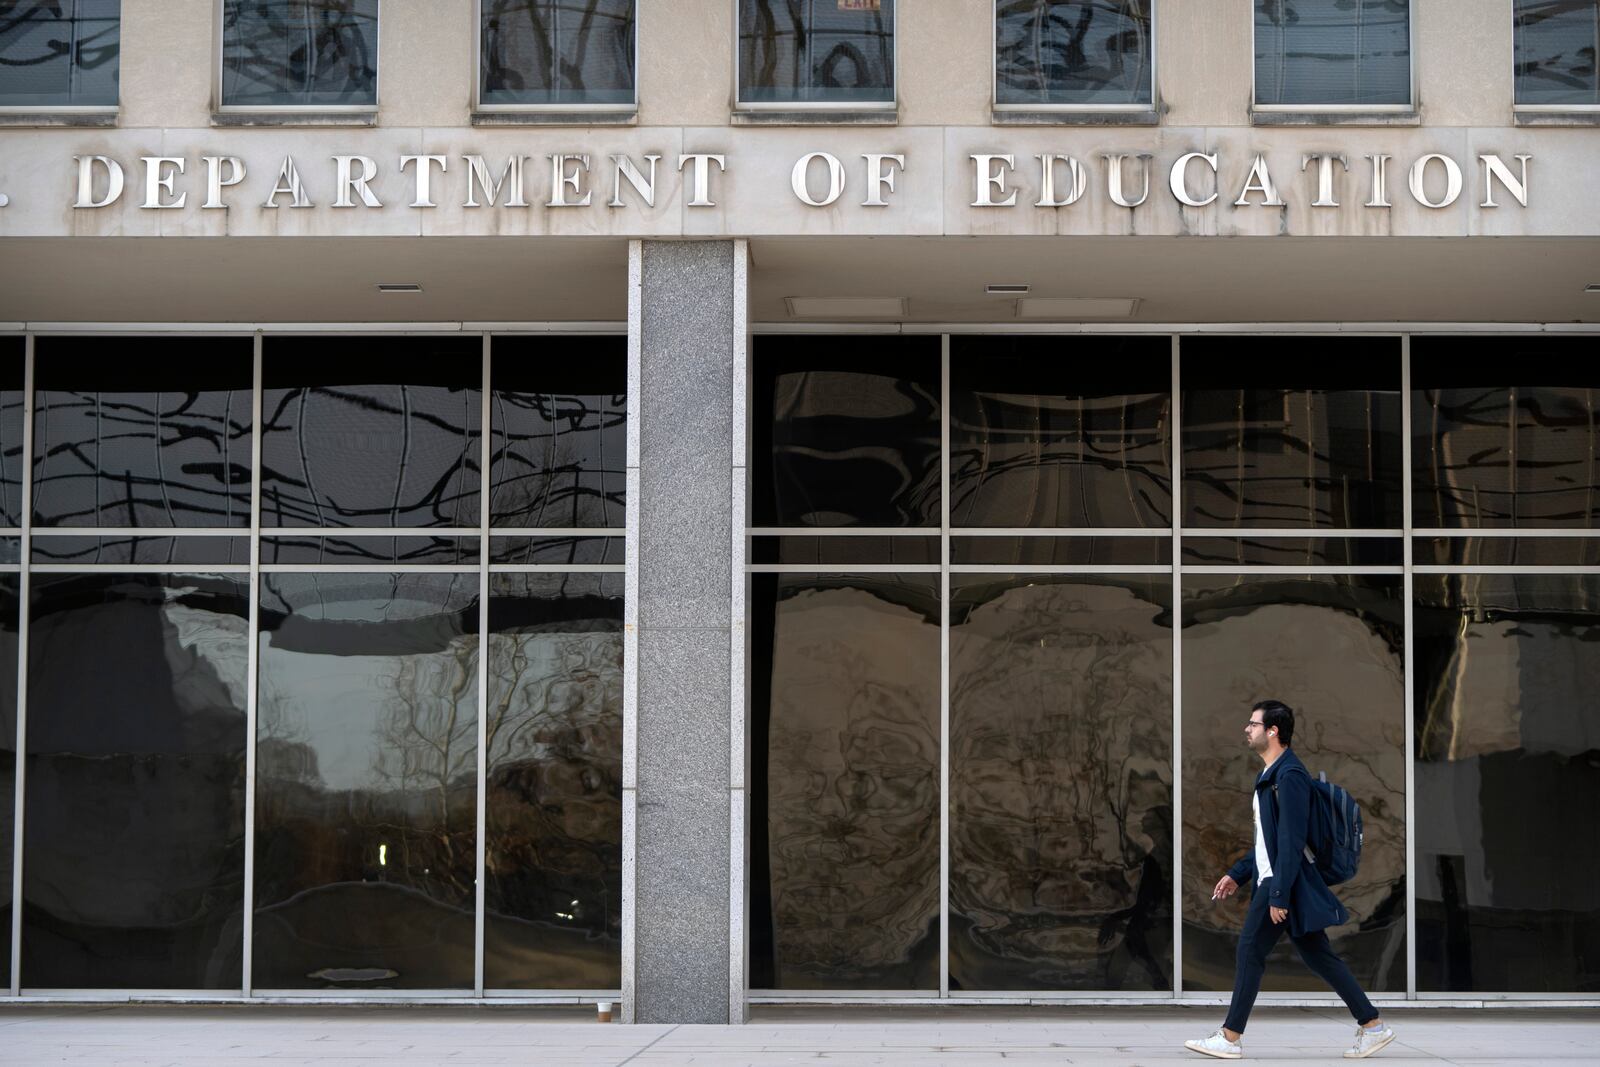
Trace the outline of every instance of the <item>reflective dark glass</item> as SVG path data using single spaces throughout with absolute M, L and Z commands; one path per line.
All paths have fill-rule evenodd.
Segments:
M 492 527 L 622 528 L 625 524 L 627 386 L 626 337 L 537 338 L 517 337 L 493 341 L 490 483 Z
M 379 0 L 224 0 L 221 33 L 222 97 L 223 106 L 327 106 L 376 105 Z
M 21 338 L 0 337 L 0 526 L 15 528 L 22 526 L 22 476 L 25 466 L 23 453 L 25 381 L 25 341 Z
M 137 338 L 47 337 L 35 341 L 34 521 L 42 526 L 185 527 L 248 527 L 250 523 L 253 344 L 249 338 Z
M 144 989 L 239 989 L 242 973 L 249 578 L 224 575 L 36 574 L 31 578 L 22 950 L 22 985 L 37 988 Z
M 484 0 L 481 7 L 481 105 L 593 104 L 633 105 L 635 97 L 635 0 Z
M 1181 346 L 1184 526 L 1194 528 L 1247 527 L 1401 528 L 1402 522 L 1401 356 L 1398 338 L 1248 337 L 1206 335 L 1184 339 Z
M 1151 565 L 1162 566 L 1171 564 L 1171 538 L 1158 536 L 1144 537 L 968 537 L 952 536 L 951 541 L 951 563 L 958 565 Z
M 750 562 L 758 564 L 816 564 L 839 565 L 864 564 L 939 564 L 940 546 L 938 537 L 773 536 L 751 538 Z
M 20 563 L 20 537 L 0 537 L 0 563 Z
M 625 539 L 621 537 L 554 536 L 541 538 L 521 537 L 491 537 L 490 542 L 490 563 L 504 565 L 569 564 L 623 565 L 626 561 Z
M 622 822 L 623 574 L 495 574 L 489 600 L 485 927 L 485 985 L 492 988 L 616 989 L 621 987 Z
M 119 103 L 120 0 L 6 0 L 0 3 L 0 107 L 113 107 Z
M 478 574 L 363 574 L 263 575 L 260 607 L 253 982 L 256 989 L 461 989 L 473 986 L 476 849 Z
M 451 537 L 395 536 L 330 537 L 304 536 L 300 537 L 262 537 L 261 562 L 269 564 L 314 564 L 347 563 L 370 565 L 387 564 L 477 565 L 481 554 L 480 538 L 476 536 Z
M 187 566 L 229 564 L 246 565 L 250 563 L 249 541 L 244 537 L 137 537 L 49 536 L 34 536 L 29 545 L 33 563 L 59 564 L 72 563 L 95 564 L 171 564 Z
M 1076 106 L 1152 104 L 1153 46 L 1151 0 L 1001 0 L 996 6 L 996 103 Z
M 958 527 L 1171 527 L 1171 341 L 1164 337 L 1115 337 L 1031 338 L 967 336 L 951 338 L 951 522 Z
M 939 984 L 939 830 L 940 616 L 938 575 L 752 575 L 750 943 L 752 988 L 936 990 Z
M 827 0 L 823 3 L 800 3 L 793 0 L 739 0 L 739 101 L 744 102 L 892 103 L 894 99 L 895 48 L 894 41 L 895 0 Z
M 1449 538 L 1413 538 L 1413 559 L 1416 564 L 1442 566 L 1600 566 L 1600 538 L 1563 537 L 1451 537 Z
M 1209 566 L 1228 565 L 1251 566 L 1402 566 L 1404 562 L 1403 538 L 1374 537 L 1362 538 L 1275 537 L 1186 537 L 1182 541 L 1183 563 Z
M 1226 870 L 1253 847 L 1251 788 L 1263 765 L 1246 745 L 1243 726 L 1256 700 L 1281 699 L 1296 711 L 1292 749 L 1310 770 L 1347 789 L 1363 809 L 1365 838 L 1359 873 L 1334 891 L 1352 915 L 1349 924 L 1327 930 L 1334 946 L 1368 992 L 1403 992 L 1406 986 L 1405 917 L 1406 840 L 1403 661 L 1404 622 L 1403 575 L 1238 576 L 1203 574 L 1184 577 L 1182 642 L 1183 834 L 1183 988 L 1224 993 L 1233 987 L 1236 948 L 1249 889 L 1224 902 L 1211 901 L 1211 888 Z M 1286 939 L 1272 953 L 1264 989 L 1327 992 Z
M 1415 678 L 1417 945 L 1417 986 L 1422 991 L 1600 993 L 1600 776 L 1600 575 L 1490 575 L 1419 575 L 1415 580 Z
M 1592 0 L 1513 0 L 1515 100 L 1518 105 L 1600 106 L 1600 4 Z
M 1410 0 L 1255 0 L 1255 102 L 1262 105 L 1378 106 L 1407 105 L 1412 102 L 1410 55 Z
M 270 527 L 381 527 L 477 526 L 480 510 L 481 338 L 344 336 L 340 337 L 279 337 L 265 339 L 262 444 L 262 525 Z
M 752 369 L 752 468 L 754 525 L 759 527 L 844 526 L 893 527 L 938 526 L 940 518 L 940 339 L 936 337 L 842 337 L 764 336 L 754 339 Z
M 1172 720 L 1172 625 L 1170 576 L 994 575 L 953 575 L 950 608 L 950 988 L 965 990 L 1162 990 L 1172 989 Z
M 0 976 L 6 983 L 10 983 L 13 907 L 16 749 L 17 727 L 16 703 L 19 618 L 19 576 L 15 574 L 0 574 Z
M 1593 338 L 1442 337 L 1412 339 L 1413 526 L 1420 528 L 1481 527 L 1600 527 L 1600 372 Z

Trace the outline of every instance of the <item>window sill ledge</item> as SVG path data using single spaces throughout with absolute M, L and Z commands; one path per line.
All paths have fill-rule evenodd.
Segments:
M 891 126 L 899 124 L 898 108 L 882 109 L 842 109 L 836 110 L 734 110 L 731 115 L 731 124 L 735 126 Z
M 1307 110 L 1303 111 L 1271 111 L 1251 110 L 1251 125 L 1269 127 L 1347 126 L 1368 127 L 1417 127 L 1422 125 L 1421 113 L 1415 109 L 1406 111 L 1360 112 Z
M 1084 110 L 1062 111 L 1042 110 L 993 110 L 991 123 L 996 126 L 1087 126 L 1104 127 L 1127 126 L 1156 126 L 1160 124 L 1160 114 L 1154 109 L 1134 111 L 1104 111 Z
M 1514 124 L 1519 127 L 1591 127 L 1600 126 L 1600 109 L 1595 111 L 1565 112 L 1518 111 L 1514 113 Z
M 94 113 L 37 111 L 33 112 L 22 112 L 0 113 L 0 127 L 39 127 L 112 128 L 118 125 L 119 116 L 117 112 L 102 112 Z
M 244 112 L 216 112 L 211 115 L 210 125 L 217 128 L 277 127 L 377 127 L 379 114 L 374 110 L 361 112 L 274 112 L 270 111 Z
M 472 127 L 571 126 L 635 126 L 638 121 L 637 110 L 619 109 L 614 111 L 605 111 L 473 112 L 470 120 Z

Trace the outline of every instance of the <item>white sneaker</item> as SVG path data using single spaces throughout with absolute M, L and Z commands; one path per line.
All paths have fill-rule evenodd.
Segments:
M 1240 1059 L 1243 1055 L 1241 1042 L 1230 1041 L 1220 1028 L 1203 1040 L 1187 1040 L 1184 1045 L 1189 1050 L 1216 1058 L 1231 1059 Z
M 1393 1041 L 1396 1035 L 1391 1028 L 1385 1024 L 1377 1028 L 1358 1027 L 1356 1040 L 1353 1046 L 1344 1052 L 1344 1058 L 1365 1058 L 1373 1055 Z

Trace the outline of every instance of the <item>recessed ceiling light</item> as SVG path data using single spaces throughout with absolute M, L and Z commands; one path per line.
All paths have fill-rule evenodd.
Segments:
M 1025 295 L 1031 291 L 1031 285 L 1024 283 L 1000 283 L 986 285 L 986 293 L 990 295 L 1007 295 L 1018 296 Z
M 1585 287 L 1585 293 L 1596 294 L 1600 294 L 1600 284 L 1591 284 Z
M 903 319 L 906 315 L 906 297 L 787 297 L 785 300 L 790 317 L 798 319 Z
M 377 283 L 376 287 L 380 293 L 418 293 L 422 291 L 422 285 L 415 283 Z
M 1044 318 L 1066 320 L 1132 318 L 1140 302 L 1138 298 L 1029 297 L 1017 301 L 1017 317 L 1022 318 L 1037 319 Z

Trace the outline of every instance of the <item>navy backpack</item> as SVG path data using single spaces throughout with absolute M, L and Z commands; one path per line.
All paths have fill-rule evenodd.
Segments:
M 1359 865 L 1363 841 L 1363 820 L 1360 806 L 1345 789 L 1329 782 L 1324 771 L 1312 782 L 1310 820 L 1307 836 L 1306 855 L 1313 863 L 1326 885 L 1332 886 L 1347 881 L 1355 875 Z

